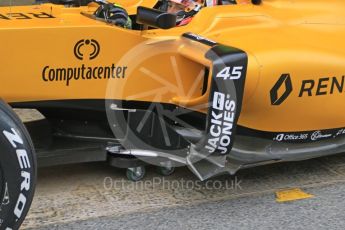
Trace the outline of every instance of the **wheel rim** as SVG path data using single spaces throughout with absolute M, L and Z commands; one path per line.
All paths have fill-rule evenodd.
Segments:
M 136 181 L 140 180 L 144 177 L 145 171 L 145 169 L 141 167 L 136 167 L 138 168 L 129 168 L 127 171 L 127 175 L 128 179 L 133 180 L 131 181 Z
M 135 169 L 134 172 L 133 172 L 136 177 L 140 177 L 142 175 L 143 171 L 141 167 L 139 167 Z

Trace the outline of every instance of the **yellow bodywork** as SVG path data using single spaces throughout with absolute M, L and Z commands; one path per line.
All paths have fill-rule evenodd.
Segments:
M 209 47 L 181 37 L 184 32 L 192 32 L 222 44 L 244 50 L 248 55 L 248 68 L 246 77 L 242 110 L 238 124 L 245 127 L 266 131 L 292 132 L 345 127 L 344 91 L 340 92 L 334 89 L 333 78 L 337 78 L 340 84 L 345 71 L 345 0 L 265 0 L 258 6 L 243 1 L 236 5 L 217 6 L 202 9 L 189 25 L 166 30 L 156 29 L 144 31 L 123 29 L 89 17 L 95 10 L 97 6 L 91 4 L 85 7 L 67 8 L 63 6 L 48 4 L 29 6 L 0 8 L 0 37 L 1 51 L 0 72 L 0 97 L 7 102 L 20 102 L 77 99 L 109 99 L 150 101 L 174 104 L 186 107 L 193 107 L 208 102 L 208 94 L 202 94 L 204 72 L 206 67 L 212 69 L 211 63 L 203 56 Z M 84 66 L 97 72 L 103 68 L 103 72 L 114 64 L 115 77 L 106 78 L 103 73 L 97 78 L 62 81 L 49 81 L 49 70 L 53 74 L 57 69 L 80 68 Z M 278 106 L 271 106 L 270 91 L 282 74 L 290 74 L 294 89 L 288 99 Z M 84 40 L 95 40 L 99 43 L 100 51 L 96 58 L 90 60 L 86 57 L 82 60 L 77 59 L 73 51 L 77 41 Z M 153 7 L 157 1 L 149 0 L 118 1 L 133 15 L 138 5 L 149 7 Z M 317 86 L 312 89 L 312 96 L 305 93 L 299 97 L 301 82 L 313 78 L 325 94 L 317 96 Z M 90 55 L 93 51 L 91 46 L 84 45 L 81 49 L 82 53 Z M 330 78 L 320 83 L 321 78 Z

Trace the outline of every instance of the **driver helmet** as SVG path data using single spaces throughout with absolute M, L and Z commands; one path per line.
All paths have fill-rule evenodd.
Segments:
M 209 6 L 216 5 L 217 0 L 169 0 L 168 3 L 168 7 L 167 12 L 169 13 L 176 14 L 177 16 L 177 22 L 178 24 L 183 21 L 189 18 L 191 18 L 200 11 L 201 8 L 206 5 Z

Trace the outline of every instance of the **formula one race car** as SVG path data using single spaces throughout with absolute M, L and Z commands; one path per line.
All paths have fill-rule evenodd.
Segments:
M 55 1 L 47 4 L 0 8 L 0 42 L 1 46 L 0 79 L 0 132 L 0 189 L 2 201 L 0 211 L 0 229 L 18 229 L 27 212 L 33 196 L 36 178 L 36 151 L 38 166 L 78 162 L 107 161 L 113 166 L 127 168 L 127 176 L 134 181 L 141 179 L 145 173 L 145 164 L 157 165 L 163 175 L 169 175 L 176 166 L 187 166 L 202 180 L 223 173 L 233 174 L 239 169 L 276 162 L 307 159 L 342 152 L 345 148 L 345 109 L 342 105 L 345 91 L 345 2 L 341 0 L 296 0 L 230 1 L 226 4 L 202 8 L 186 26 L 176 26 L 178 15 L 161 10 L 166 1 L 150 0 L 118 0 L 133 24 L 129 27 L 121 27 L 108 9 L 105 1 L 85 1 Z M 43 117 L 23 124 L 11 108 L 35 109 Z

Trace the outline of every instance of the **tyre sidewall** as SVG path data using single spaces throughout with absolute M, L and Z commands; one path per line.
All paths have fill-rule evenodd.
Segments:
M 2 190 L 0 195 L 0 229 L 18 229 L 23 221 L 30 207 L 34 193 L 36 178 L 36 162 L 34 150 L 30 137 L 24 126 L 11 108 L 1 101 L 0 102 L 0 165 L 2 172 L 1 186 Z M 9 199 L 4 200 L 4 199 L 7 194 Z M 15 136 L 17 140 L 13 140 Z

